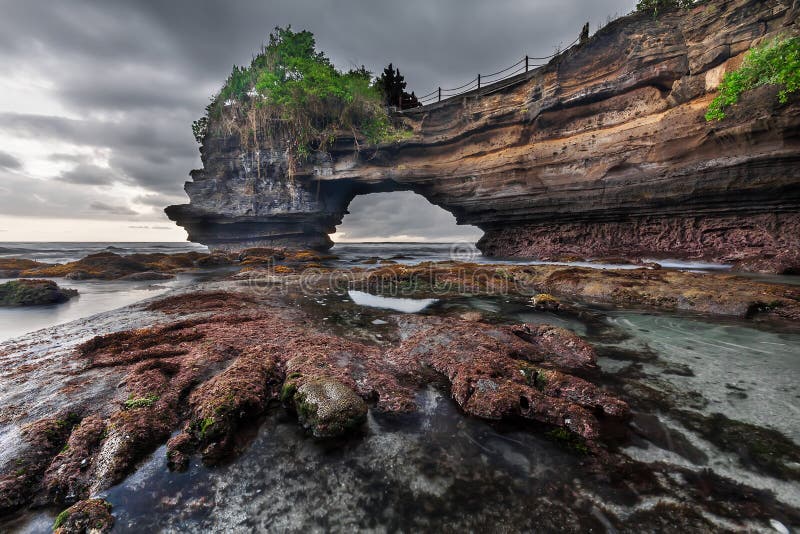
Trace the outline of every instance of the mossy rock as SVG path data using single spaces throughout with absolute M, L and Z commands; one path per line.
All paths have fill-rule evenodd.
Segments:
M 368 409 L 366 403 L 351 389 L 334 378 L 321 378 L 308 381 L 299 386 L 293 396 L 294 405 L 300 421 L 303 426 L 317 438 L 327 438 L 340 436 L 361 426 L 366 420 Z
M 62 289 L 54 282 L 47 280 L 17 280 L 0 284 L 0 306 L 29 306 L 62 303 L 77 295 L 77 291 L 69 289 Z
M 114 524 L 114 519 L 111 513 L 112 505 L 103 499 L 88 499 L 77 503 L 59 514 L 53 525 L 53 533 L 58 534 L 82 534 L 86 533 L 103 534 L 110 532 Z
M 535 295 L 531 298 L 531 302 L 536 310 L 554 311 L 560 309 L 560 301 L 551 295 L 549 294 L 543 293 Z

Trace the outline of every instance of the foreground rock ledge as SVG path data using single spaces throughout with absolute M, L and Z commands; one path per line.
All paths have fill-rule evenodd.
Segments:
M 210 465 L 235 453 L 236 436 L 243 428 L 254 423 L 272 401 L 282 399 L 293 406 L 301 423 L 316 438 L 336 437 L 354 431 L 364 423 L 369 409 L 396 414 L 415 410 L 415 394 L 431 380 L 430 368 L 445 379 L 465 413 L 491 420 L 524 418 L 566 430 L 590 450 L 601 450 L 599 418 L 625 419 L 628 413 L 627 404 L 571 373 L 595 370 L 595 350 L 569 331 L 538 325 L 501 326 L 457 318 L 394 317 L 390 323 L 404 332 L 404 341 L 383 346 L 369 345 L 317 329 L 305 314 L 282 299 L 253 292 L 192 292 L 152 302 L 148 310 L 164 314 L 164 324 L 94 337 L 60 360 L 45 361 L 35 370 L 40 392 L 51 391 L 49 382 L 58 385 L 52 397 L 41 394 L 34 405 L 22 407 L 12 424 L 20 429 L 20 438 L 0 476 L 0 513 L 5 514 L 34 503 L 66 505 L 91 497 L 123 480 L 150 453 L 166 441 L 170 467 L 184 469 L 192 455 L 199 454 Z M 29 370 L 18 368 L 16 373 L 23 378 Z M 71 371 L 65 376 L 61 370 L 65 364 Z
M 465 414 L 491 421 L 521 422 L 583 456 L 590 474 L 610 478 L 641 467 L 606 446 L 607 428 L 623 428 L 630 411 L 628 402 L 592 382 L 598 377 L 595 349 L 571 331 L 544 324 L 491 324 L 481 313 L 457 311 L 446 316 L 386 315 L 385 341 L 368 343 L 327 326 L 302 303 L 309 292 L 336 290 L 339 278 L 364 290 L 410 288 L 418 295 L 500 294 L 532 297 L 530 305 L 581 318 L 580 299 L 623 305 L 688 310 L 753 319 L 800 320 L 800 288 L 767 284 L 731 275 L 683 273 L 652 268 L 606 271 L 557 266 L 512 266 L 442 263 L 327 272 L 314 267 L 304 279 L 302 261 L 290 269 L 265 268 L 259 259 L 256 269 L 242 272 L 210 289 L 174 294 L 142 306 L 150 326 L 94 337 L 64 352 L 60 340 L 44 355 L 10 343 L 0 351 L 4 408 L 0 422 L 4 436 L 15 436 L 0 469 L 0 516 L 34 505 L 72 506 L 75 519 L 108 509 L 92 499 L 123 480 L 162 443 L 167 445 L 167 462 L 172 469 L 184 470 L 194 455 L 210 466 L 237 454 L 241 436 L 249 432 L 268 408 L 282 402 L 294 411 L 312 439 L 341 438 L 363 426 L 369 410 L 397 415 L 415 411 L 418 392 L 432 384 L 449 392 Z M 727 429 L 721 446 L 742 442 L 737 432 L 781 447 L 781 457 L 753 457 L 758 467 L 794 480 L 797 449 L 778 432 L 717 421 Z M 691 421 L 703 432 L 714 422 L 696 415 Z M 752 444 L 752 451 L 764 450 L 760 442 Z M 285 291 L 267 290 L 282 285 Z
M 488 89 L 405 113 L 399 118 L 415 131 L 413 138 L 391 145 L 354 150 L 353 138 L 339 137 L 330 151 L 289 177 L 285 147 L 270 145 L 248 150 L 236 136 L 208 135 L 202 145 L 203 169 L 195 171 L 185 187 L 191 203 L 167 208 L 167 215 L 188 231 L 190 239 L 225 251 L 257 246 L 331 247 L 330 237 L 356 195 L 410 189 L 454 214 L 459 223 L 475 225 L 486 232 L 478 247 L 489 255 L 555 259 L 565 257 L 646 257 L 696 258 L 741 263 L 744 270 L 797 273 L 800 262 L 800 108 L 796 95 L 785 105 L 778 105 L 774 86 L 746 93 L 724 122 L 706 122 L 703 116 L 724 74 L 738 67 L 747 49 L 776 35 L 798 35 L 797 7 L 790 2 L 755 2 L 751 0 L 709 0 L 689 10 L 653 16 L 643 14 L 624 17 L 603 28 L 586 43 L 569 50 L 544 67 L 518 77 L 501 89 Z M 218 131 L 213 120 L 208 131 Z

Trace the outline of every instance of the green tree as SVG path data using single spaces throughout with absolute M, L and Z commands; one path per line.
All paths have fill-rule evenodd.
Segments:
M 661 14 L 661 13 L 682 8 L 687 8 L 693 5 L 695 0 L 639 0 L 639 1 L 636 7 L 637 11 L 649 13 L 655 17 Z
M 420 106 L 417 98 L 413 92 L 409 94 L 405 91 L 407 84 L 399 70 L 394 68 L 393 64 L 390 63 L 384 70 L 380 77 L 377 79 L 376 84 L 384 96 L 384 101 L 387 106 L 396 106 L 403 110 Z
M 201 140 L 205 128 L 212 124 L 219 128 L 237 129 L 244 141 L 260 146 L 263 142 L 288 146 L 290 155 L 299 160 L 306 158 L 315 151 L 323 151 L 339 132 L 351 132 L 357 139 L 360 135 L 372 144 L 388 140 L 399 134 L 392 126 L 379 89 L 373 86 L 371 73 L 364 67 L 343 73 L 336 68 L 323 52 L 317 50 L 313 33 L 306 31 L 295 32 L 289 27 L 283 28 L 277 27 L 269 37 L 269 42 L 252 61 L 249 67 L 234 66 L 225 84 L 208 109 L 208 115 L 218 120 L 203 124 L 202 119 L 193 125 L 196 137 Z

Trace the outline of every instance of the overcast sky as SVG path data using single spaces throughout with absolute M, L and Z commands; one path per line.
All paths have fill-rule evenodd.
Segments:
M 291 25 L 296 29 L 307 29 L 316 34 L 318 46 L 341 68 L 363 65 L 375 72 L 391 61 L 401 69 L 413 91 L 423 95 L 439 85 L 456 86 L 480 73 L 497 71 L 527 54 L 542 56 L 575 39 L 584 21 L 591 21 L 592 31 L 611 15 L 629 13 L 636 0 L 304 0 L 0 0 L 0 241 L 47 240 L 175 241 L 185 239 L 185 233 L 162 215 L 164 206 L 188 201 L 182 190 L 190 170 L 201 165 L 190 127 L 235 64 L 247 64 L 275 25 Z M 444 240 L 479 236 L 475 229 L 456 228 L 453 217 L 410 193 L 357 197 L 337 239 L 404 238 Z

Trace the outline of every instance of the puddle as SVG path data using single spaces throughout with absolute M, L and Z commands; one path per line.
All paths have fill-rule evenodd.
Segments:
M 347 293 L 354 303 L 361 306 L 397 311 L 403 313 L 419 313 L 438 301 L 436 299 L 418 299 L 400 298 L 384 297 L 370 294 L 365 292 L 351 290 Z

